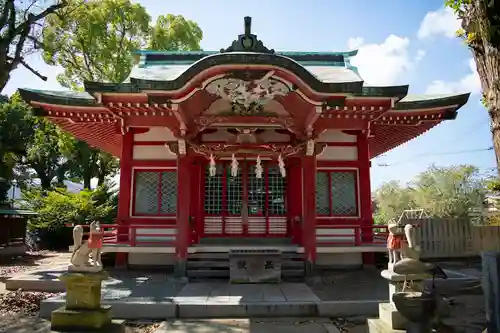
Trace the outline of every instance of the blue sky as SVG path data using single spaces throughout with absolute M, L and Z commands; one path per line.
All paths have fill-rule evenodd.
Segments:
M 315 0 L 303 1 L 283 0 L 261 1 L 213 0 L 209 2 L 198 0 L 168 1 L 149 0 L 140 2 L 153 17 L 167 13 L 180 14 L 198 23 L 204 32 L 202 48 L 206 50 L 218 50 L 229 45 L 243 30 L 243 16 L 252 16 L 252 31 L 270 48 L 289 51 L 346 51 L 353 47 L 359 48 L 359 54 L 353 63 L 359 67 L 361 76 L 371 85 L 410 84 L 410 93 L 430 93 L 473 92 L 468 105 L 460 110 L 458 118 L 440 125 L 424 135 L 372 161 L 372 187 L 376 188 L 384 181 L 395 180 L 408 181 L 432 163 L 445 166 L 468 163 L 476 165 L 484 172 L 491 172 L 495 166 L 493 151 L 456 154 L 454 152 L 484 149 L 492 145 L 487 112 L 480 104 L 479 85 L 477 75 L 471 63 L 471 54 L 460 40 L 453 36 L 458 24 L 450 12 L 443 9 L 443 0 L 398 1 L 394 0 Z M 55 74 L 60 69 L 47 67 L 37 55 L 30 57 L 31 64 L 45 75 L 51 76 L 48 82 L 43 82 L 22 68 L 16 70 L 4 92 L 10 94 L 20 87 L 28 87 L 42 89 L 61 89 L 55 80 Z

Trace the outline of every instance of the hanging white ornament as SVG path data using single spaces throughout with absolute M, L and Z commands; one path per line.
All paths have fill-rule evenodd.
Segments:
M 213 154 L 210 155 L 209 170 L 209 175 L 210 177 L 214 177 L 216 174 L 216 165 L 215 160 Z
M 232 155 L 231 170 L 231 175 L 232 177 L 236 177 L 238 174 L 238 161 L 236 159 L 234 154 Z
M 263 174 L 263 168 L 261 162 L 260 156 L 257 157 L 257 158 L 255 170 L 255 175 L 257 179 L 261 179 Z
M 282 177 L 284 178 L 286 177 L 286 173 L 285 164 L 283 159 L 281 155 L 279 155 L 278 160 L 278 166 Z

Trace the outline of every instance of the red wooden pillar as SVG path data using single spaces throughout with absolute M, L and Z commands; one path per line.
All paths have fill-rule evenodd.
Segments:
M 306 263 L 306 270 L 310 273 L 314 266 L 316 259 L 316 160 L 315 156 L 304 156 L 302 159 L 302 180 L 303 200 L 302 213 L 303 211 L 302 232 L 302 238 L 304 247 L 304 251 Z
M 198 243 L 200 236 L 200 225 L 202 207 L 202 200 L 203 202 L 201 187 L 204 184 L 202 180 L 203 162 L 203 158 L 197 158 L 192 161 L 191 166 L 190 185 L 191 189 L 190 198 L 190 229 L 189 227 L 190 237 L 189 244 Z
M 358 149 L 359 171 L 360 204 L 360 211 L 362 223 L 365 226 L 369 226 L 373 225 L 372 204 L 370 177 L 370 166 L 371 166 L 369 150 L 369 144 L 366 131 L 358 134 Z M 369 228 L 364 228 L 362 231 L 362 236 L 361 240 L 364 242 L 371 242 L 373 239 L 373 229 Z M 371 253 L 363 253 L 363 263 L 367 265 L 373 265 L 375 262 L 375 257 L 373 252 Z
M 287 167 L 288 171 L 287 180 L 287 216 L 289 223 L 289 228 L 293 243 L 298 244 L 302 244 L 302 223 L 301 225 L 302 215 L 302 167 L 300 158 L 289 158 L 287 161 Z
M 120 225 L 128 224 L 130 219 L 130 206 L 132 201 L 131 194 L 132 184 L 133 186 L 132 179 L 133 139 L 134 135 L 133 131 L 129 130 L 122 137 L 122 153 L 120 159 L 120 181 L 118 205 L 117 224 Z M 118 267 L 125 267 L 127 264 L 128 254 L 123 252 L 117 252 L 115 259 L 115 265 Z M 129 237 L 129 228 L 123 228 L 117 227 L 117 241 L 127 241 Z
M 191 177 L 191 165 L 192 159 L 188 156 L 179 156 L 177 162 L 177 182 L 178 190 L 177 194 L 178 198 L 177 205 L 177 218 L 176 225 L 177 229 L 176 244 L 176 273 L 181 276 L 184 276 L 186 272 L 187 251 L 190 244 L 190 215 Z

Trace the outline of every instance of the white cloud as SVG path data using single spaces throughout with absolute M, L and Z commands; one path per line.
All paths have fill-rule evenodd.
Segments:
M 421 39 L 433 36 L 437 36 L 442 35 L 449 38 L 452 38 L 456 36 L 456 31 L 461 28 L 461 21 L 457 18 L 453 12 L 453 10 L 447 7 L 444 7 L 436 11 L 428 12 L 424 18 L 421 23 L 417 35 Z
M 361 37 L 355 37 L 353 38 L 349 38 L 348 43 L 348 48 L 349 50 L 353 50 L 358 49 L 363 43 L 364 45 L 364 39 Z
M 359 47 L 358 55 L 352 59 L 351 63 L 358 68 L 360 75 L 367 84 L 374 85 L 393 85 L 409 71 L 413 69 L 416 62 L 420 61 L 425 54 L 423 50 L 418 50 L 415 57 L 411 56 L 408 50 L 410 42 L 408 38 L 390 34 L 382 44 L 364 44 L 362 38 L 358 37 L 349 39 L 348 44 L 348 48 L 356 48 L 352 46 Z
M 419 49 L 417 52 L 417 54 L 415 58 L 415 62 L 418 62 L 422 60 L 426 53 L 424 50 Z
M 480 93 L 481 89 L 480 79 L 477 71 L 475 61 L 472 59 L 468 59 L 468 64 L 470 72 L 459 80 L 457 81 L 453 81 L 435 80 L 427 87 L 426 94 L 444 94 L 463 93 L 470 92 L 474 94 Z

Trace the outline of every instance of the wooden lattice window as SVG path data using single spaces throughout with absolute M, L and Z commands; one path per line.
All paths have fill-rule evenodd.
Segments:
M 324 216 L 358 216 L 358 209 L 357 172 L 353 170 L 344 171 L 344 170 L 330 170 L 326 171 L 318 171 L 316 177 L 316 214 Z
M 282 177 L 278 167 L 274 165 L 264 165 L 263 176 L 257 179 L 255 171 L 256 166 L 253 164 L 248 167 L 248 203 L 249 215 L 263 216 L 281 216 L 286 214 L 286 178 Z
M 162 171 L 138 170 L 134 172 L 134 204 L 133 215 L 138 216 L 152 215 L 155 216 L 167 216 L 176 214 L 177 202 L 177 172 L 173 170 Z
M 242 180 L 241 169 L 236 177 L 232 177 L 230 167 L 229 165 L 216 165 L 216 173 L 214 176 L 210 176 L 209 167 L 206 167 L 205 172 L 205 187 L 204 210 L 207 215 L 233 215 L 237 216 L 241 215 L 242 207 Z

